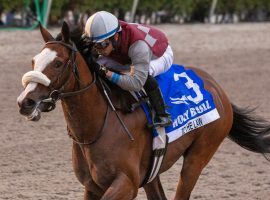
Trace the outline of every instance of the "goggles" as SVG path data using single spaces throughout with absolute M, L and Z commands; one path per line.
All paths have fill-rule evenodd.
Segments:
M 97 43 L 95 43 L 94 47 L 98 49 L 104 49 L 109 46 L 110 42 L 109 40 L 104 40 L 104 41 Z

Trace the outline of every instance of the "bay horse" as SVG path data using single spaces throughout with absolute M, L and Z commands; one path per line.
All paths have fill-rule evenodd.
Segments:
M 40 25 L 40 30 L 45 43 L 43 50 L 32 59 L 32 71 L 26 73 L 22 80 L 25 88 L 17 100 L 21 114 L 33 121 L 39 121 L 42 112 L 50 111 L 54 106 L 55 101 L 60 99 L 70 135 L 73 139 L 72 159 L 74 172 L 79 181 L 85 187 L 84 200 L 129 200 L 135 198 L 140 187 L 144 188 L 148 200 L 165 200 L 166 198 L 158 175 L 151 183 L 143 184 L 151 163 L 152 143 L 152 133 L 146 126 L 147 120 L 142 109 L 138 108 L 133 112 L 128 114 L 121 111 L 118 111 L 125 124 L 133 135 L 134 141 L 130 141 L 115 114 L 110 108 L 101 90 L 96 81 L 96 75 L 86 63 L 82 55 L 75 48 L 70 38 L 69 26 L 64 22 L 61 31 L 61 40 L 57 40 L 44 28 Z M 159 174 L 168 170 L 182 155 L 184 160 L 174 200 L 188 200 L 200 174 L 218 148 L 221 143 L 227 136 L 243 147 L 251 151 L 264 154 L 270 152 L 270 128 L 267 122 L 255 117 L 248 110 L 238 108 L 231 103 L 223 90 L 210 75 L 200 69 L 192 68 L 204 82 L 205 87 L 212 95 L 220 117 L 219 119 L 189 133 L 169 144 Z M 113 93 L 113 98 L 118 98 Z

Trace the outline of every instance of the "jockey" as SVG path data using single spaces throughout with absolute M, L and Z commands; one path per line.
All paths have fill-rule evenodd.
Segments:
M 173 53 L 166 37 L 162 32 L 152 27 L 138 24 L 124 22 L 119 20 L 111 13 L 104 11 L 100 11 L 90 16 L 86 23 L 84 37 L 94 43 L 94 49 L 99 55 L 97 61 L 100 65 L 94 66 L 96 72 L 101 76 L 105 77 L 125 90 L 134 91 L 139 91 L 144 88 L 155 111 L 155 116 L 153 121 L 153 125 L 163 127 L 170 125 L 172 122 L 170 117 L 165 108 L 165 104 L 157 82 L 153 77 L 165 72 L 171 67 L 173 60 Z M 114 71 L 119 71 L 122 73 L 117 73 Z

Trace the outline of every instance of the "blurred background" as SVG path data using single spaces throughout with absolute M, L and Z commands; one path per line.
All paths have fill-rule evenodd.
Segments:
M 20 28 L 35 28 L 37 20 L 41 21 L 44 26 L 59 26 L 64 19 L 71 24 L 77 24 L 81 22 L 85 22 L 90 15 L 99 10 L 105 10 L 113 13 L 121 19 L 131 22 L 150 24 L 173 23 L 177 24 L 190 23 L 228 23 L 270 21 L 270 0 L 158 0 L 160 1 L 152 0 L 80 0 L 2 0 L 0 3 L 0 29 L 13 27 Z

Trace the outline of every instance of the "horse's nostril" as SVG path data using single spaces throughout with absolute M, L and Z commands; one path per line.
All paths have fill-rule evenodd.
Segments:
M 29 98 L 25 98 L 27 99 L 24 99 L 22 103 L 22 107 L 26 109 L 31 109 L 35 107 L 36 103 L 35 101 Z

